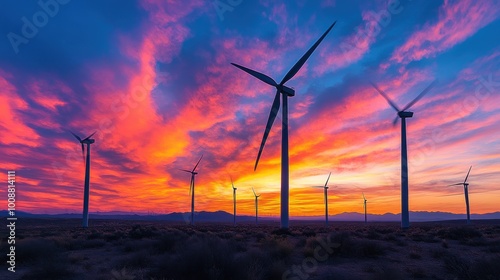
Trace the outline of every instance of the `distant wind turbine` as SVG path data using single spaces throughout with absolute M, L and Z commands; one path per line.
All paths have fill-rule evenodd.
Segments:
M 393 125 L 396 125 L 398 118 L 401 118 L 401 185 L 401 199 L 402 207 L 401 216 L 402 220 L 401 227 L 404 228 L 409 228 L 409 223 L 408 182 L 408 175 L 407 152 L 406 129 L 406 118 L 410 118 L 413 116 L 413 112 L 406 111 L 418 101 L 426 94 L 427 94 L 437 81 L 435 80 L 426 88 L 412 101 L 406 105 L 403 109 L 399 109 L 397 105 L 380 89 L 379 89 L 375 83 L 371 83 L 374 88 L 383 96 L 392 108 L 396 110 L 398 116 L 393 120 Z
M 467 218 L 467 224 L 470 224 L 470 211 L 469 204 L 468 189 L 469 183 L 467 183 L 467 180 L 472 167 L 471 165 L 463 183 L 459 183 L 450 185 L 448 186 L 463 185 L 464 189 L 465 200 L 466 204 Z
M 252 186 L 252 190 L 254 194 L 255 198 L 255 207 L 256 211 L 255 209 L 256 213 L 255 211 L 256 215 L 255 220 L 256 220 L 256 224 L 258 224 L 258 198 L 262 195 L 257 195 L 255 192 L 253 187 Z
M 294 77 L 298 72 L 310 56 L 334 26 L 336 22 L 334 22 L 318 40 L 296 63 L 288 72 L 279 84 L 272 78 L 264 74 L 234 63 L 231 64 L 244 71 L 265 83 L 275 87 L 276 89 L 276 94 L 272 106 L 260 147 L 254 168 L 254 172 L 257 169 L 258 163 L 266 141 L 272 126 L 280 108 L 280 94 L 282 94 L 283 103 L 282 114 L 282 139 L 281 162 L 281 228 L 286 229 L 288 228 L 289 220 L 289 167 L 288 144 L 288 97 L 291 97 L 295 95 L 295 90 L 284 84 Z
M 235 188 L 232 178 L 231 179 L 230 177 L 233 191 L 233 224 L 235 227 L 236 223 L 236 192 L 237 188 Z
M 195 175 L 199 174 L 196 172 L 195 171 L 200 162 L 203 157 L 203 155 L 202 155 L 197 163 L 192 170 L 180 169 L 182 171 L 187 172 L 191 174 L 190 189 L 189 194 L 191 197 L 191 225 L 194 225 L 194 208 L 195 182 Z
M 331 175 L 331 172 L 330 172 L 328 177 L 324 186 L 318 186 L 315 188 L 323 188 L 324 190 L 324 194 L 325 212 L 325 223 L 328 227 L 328 195 L 327 191 L 329 187 L 327 186 L 329 179 Z
M 363 194 L 364 206 L 364 215 L 365 223 L 367 223 L 367 201 L 365 197 L 364 193 L 361 194 Z
M 86 165 L 85 174 L 84 190 L 83 213 L 83 217 L 82 226 L 86 229 L 88 226 L 89 212 L 88 208 L 89 208 L 90 176 L 90 145 L 96 142 L 95 140 L 90 138 L 97 132 L 92 133 L 91 135 L 87 137 L 82 140 L 79 136 L 72 132 L 70 133 L 80 142 L 82 150 L 82 154 L 83 160 Z M 85 161 L 85 143 L 87 146 L 87 155 Z

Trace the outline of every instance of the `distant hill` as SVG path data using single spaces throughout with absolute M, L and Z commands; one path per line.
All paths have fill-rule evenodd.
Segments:
M 157 221 L 188 222 L 190 218 L 190 212 L 176 212 L 168 214 L 142 215 L 124 212 L 113 211 L 111 212 L 104 212 L 90 213 L 90 219 L 136 220 Z M 420 222 L 429 221 L 461 220 L 466 218 L 465 214 L 457 214 L 446 212 L 435 212 L 417 211 L 415 212 L 410 212 L 410 221 Z M 195 212 L 195 221 L 202 222 L 212 222 L 231 223 L 233 220 L 233 215 L 224 211 L 208 212 L 203 211 L 199 212 Z M 82 214 L 69 213 L 65 214 L 34 214 L 20 211 L 16 211 L 16 217 L 21 218 L 81 218 Z M 340 214 L 332 215 L 328 218 L 332 221 L 364 221 L 364 214 L 353 212 L 345 212 Z M 400 221 L 400 214 L 387 213 L 383 214 L 369 214 L 367 217 L 369 221 L 390 222 L 395 222 Z M 471 214 L 471 220 L 488 219 L 500 219 L 500 212 L 480 214 Z M 309 216 L 305 217 L 291 217 L 291 220 L 306 220 L 313 221 L 315 220 L 322 221 L 325 216 Z M 253 222 L 256 218 L 253 216 L 237 216 L 237 222 Z M 279 220 L 279 217 L 258 217 L 261 221 Z M 0 212 L 0 217 L 7 217 L 8 213 L 5 209 Z

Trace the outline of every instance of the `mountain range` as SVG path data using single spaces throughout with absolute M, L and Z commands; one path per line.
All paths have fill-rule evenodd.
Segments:
M 137 214 L 126 212 L 113 211 L 111 212 L 95 212 L 90 214 L 90 219 L 106 219 L 129 220 L 163 221 L 180 222 L 188 222 L 190 217 L 190 212 L 177 212 L 166 214 Z M 458 214 L 446 212 L 437 212 L 417 211 L 415 212 L 410 212 L 410 220 L 415 222 L 434 221 L 457 220 L 465 219 L 465 214 Z M 231 223 L 233 220 L 233 215 L 224 211 L 208 212 L 203 211 L 199 212 L 195 212 L 195 221 L 204 222 L 214 222 Z M 16 217 L 21 218 L 81 218 L 82 214 L 78 213 L 52 214 L 36 214 L 20 211 L 16 211 Z M 334 221 L 364 221 L 364 214 L 353 212 L 345 212 L 338 214 L 329 216 L 329 220 Z M 368 221 L 387 222 L 397 222 L 401 220 L 400 214 L 386 213 L 384 214 L 368 214 Z M 492 212 L 494 213 L 476 214 L 471 214 L 471 220 L 486 219 L 500 219 L 500 212 Z M 291 220 L 318 221 L 323 221 L 325 216 L 305 216 L 301 217 L 291 217 Z M 254 222 L 255 216 L 237 216 L 237 222 Z M 279 221 L 278 217 L 259 216 L 259 220 L 266 221 Z M 2 210 L 0 213 L 0 217 L 4 218 L 8 216 L 8 211 Z

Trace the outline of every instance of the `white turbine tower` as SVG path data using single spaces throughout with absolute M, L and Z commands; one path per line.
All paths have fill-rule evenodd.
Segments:
M 258 165 L 259 160 L 269 133 L 280 108 L 280 93 L 282 97 L 283 106 L 282 111 L 282 134 L 281 167 L 281 228 L 288 229 L 289 225 L 289 171 L 288 138 L 288 97 L 291 97 L 295 95 L 295 90 L 284 84 L 294 77 L 298 72 L 310 56 L 334 26 L 336 22 L 334 22 L 312 47 L 301 57 L 285 76 L 279 84 L 272 78 L 264 74 L 234 63 L 231 64 L 244 71 L 265 83 L 270 85 L 276 88 L 276 92 L 275 96 L 265 130 L 260 147 L 254 168 L 254 172 Z
M 392 108 L 396 110 L 397 116 L 394 121 L 392 125 L 396 125 L 398 118 L 401 118 L 401 202 L 402 206 L 401 215 L 402 221 L 400 226 L 404 229 L 409 228 L 409 209 L 408 196 L 409 198 L 408 189 L 408 173 L 407 152 L 406 129 L 406 118 L 410 118 L 413 116 L 413 112 L 406 111 L 425 95 L 432 87 L 436 81 L 434 81 L 426 88 L 412 101 L 406 105 L 403 109 L 399 109 L 397 105 L 380 89 L 373 82 L 372 84 L 375 89 L 385 98 Z
M 233 191 L 233 224 L 235 227 L 236 223 L 236 192 L 237 188 L 235 188 L 232 178 L 231 179 L 230 177 Z
M 328 225 L 328 192 L 327 192 L 329 187 L 327 186 L 329 179 L 331 175 L 331 172 L 330 172 L 328 177 L 324 186 L 316 186 L 316 188 L 323 188 L 324 190 L 324 194 L 325 212 L 325 223 L 327 227 Z
M 450 185 L 448 186 L 463 185 L 464 189 L 465 200 L 466 204 L 467 220 L 467 224 L 470 224 L 470 211 L 469 204 L 468 189 L 469 183 L 467 183 L 467 180 L 471 170 L 472 166 L 471 165 L 463 183 L 459 183 Z
M 363 194 L 364 206 L 364 218 L 366 224 L 367 222 L 367 201 L 365 197 L 364 193 L 361 194 Z
M 179 169 L 182 171 L 187 172 L 191 174 L 190 189 L 189 195 L 191 196 L 191 225 L 194 225 L 194 208 L 195 182 L 195 175 L 199 174 L 196 172 L 195 171 L 200 162 L 203 157 L 203 155 L 202 155 L 197 163 L 192 170 Z
M 255 219 L 257 225 L 258 223 L 258 198 L 262 195 L 257 195 L 255 192 L 253 187 L 252 186 L 252 190 L 255 197 L 255 207 L 256 211 L 255 209 L 256 216 Z
M 89 210 L 89 204 L 90 182 L 90 145 L 96 142 L 95 140 L 90 138 L 97 132 L 92 133 L 91 135 L 87 137 L 82 140 L 79 136 L 72 132 L 70 133 L 81 143 L 82 153 L 83 160 L 86 165 L 85 174 L 84 190 L 83 213 L 83 218 L 82 225 L 84 228 L 88 228 Z M 85 160 L 85 143 L 87 146 L 87 155 Z

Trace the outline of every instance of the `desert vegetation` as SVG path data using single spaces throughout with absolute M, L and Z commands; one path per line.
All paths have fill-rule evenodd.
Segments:
M 363 223 L 334 222 L 328 227 L 309 222 L 295 222 L 289 231 L 277 230 L 278 226 L 272 223 L 255 224 L 241 224 L 234 227 L 230 224 L 203 224 L 191 225 L 156 222 L 124 221 L 93 221 L 91 227 L 82 230 L 79 220 L 24 219 L 20 225 L 17 238 L 16 274 L 4 270 L 0 274 L 0 279 L 149 279 L 360 279 L 498 279 L 500 272 L 500 221 L 476 221 L 473 225 L 465 226 L 458 222 L 436 223 L 413 223 L 411 228 L 405 231 L 401 230 L 398 223 Z M 1 245 L 2 253 L 7 251 L 7 241 L 3 239 Z

